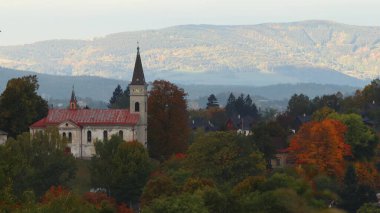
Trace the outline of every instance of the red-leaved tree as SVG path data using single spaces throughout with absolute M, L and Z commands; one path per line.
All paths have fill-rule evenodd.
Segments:
M 299 165 L 309 178 L 321 173 L 341 179 L 343 178 L 345 167 L 345 162 L 344 157 L 351 154 L 349 145 L 344 142 L 344 134 L 346 130 L 346 126 L 337 120 L 327 119 L 319 122 L 311 122 L 304 124 L 293 138 L 292 138 L 289 149 L 290 153 L 294 156 L 296 164 Z

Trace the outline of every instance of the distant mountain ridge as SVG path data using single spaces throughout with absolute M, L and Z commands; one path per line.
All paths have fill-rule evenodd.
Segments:
M 47 74 L 80 76 L 81 75 L 97 76 L 118 79 L 130 79 L 136 53 L 136 41 L 140 41 L 144 68 L 148 80 L 162 78 L 179 82 L 195 83 L 209 79 L 205 84 L 225 84 L 227 79 L 229 84 L 252 85 L 266 85 L 278 83 L 314 82 L 321 83 L 358 85 L 362 82 L 356 79 L 367 80 L 378 76 L 380 72 L 380 27 L 353 26 L 326 21 L 305 21 L 289 23 L 271 23 L 255 25 L 239 26 L 191 25 L 176 26 L 163 29 L 116 33 L 91 40 L 52 40 L 17 46 L 6 46 L 0 47 L 0 66 L 23 70 L 31 70 Z M 308 80 L 308 76 L 300 77 L 303 71 L 311 72 L 315 76 Z M 328 72 L 323 76 L 319 76 L 320 71 Z M 332 75 L 337 77 L 328 78 Z
M 213 94 L 218 95 L 220 103 L 224 105 L 229 93 L 232 92 L 237 96 L 241 93 L 250 94 L 254 97 L 258 97 L 257 101 L 265 102 L 272 101 L 267 104 L 263 103 L 261 105 L 266 106 L 276 104 L 280 101 L 286 103 L 290 96 L 296 93 L 302 93 L 311 97 L 335 93 L 339 91 L 346 95 L 353 94 L 357 88 L 351 86 L 333 85 L 309 83 L 302 83 L 298 84 L 284 84 L 256 87 L 258 86 L 224 85 L 207 85 L 191 84 L 179 85 L 188 94 L 189 106 L 195 108 L 200 107 L 204 107 L 207 100 L 208 95 Z M 0 67 L 0 95 L 6 86 L 8 80 L 14 78 L 29 75 L 37 75 L 40 86 L 38 92 L 43 97 L 48 100 L 53 99 L 61 101 L 52 101 L 52 103 L 58 103 L 67 104 L 71 96 L 71 91 L 73 85 L 75 87 L 76 95 L 81 98 L 89 98 L 96 101 L 108 102 L 111 97 L 114 90 L 119 83 L 124 90 L 129 82 L 125 81 L 91 76 L 62 76 L 43 74 L 27 71 L 14 70 Z M 63 102 L 60 100 L 68 100 Z

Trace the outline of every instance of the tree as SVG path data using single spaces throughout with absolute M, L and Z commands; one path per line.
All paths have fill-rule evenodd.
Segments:
M 245 177 L 259 174 L 265 170 L 265 162 L 261 153 L 256 150 L 253 143 L 243 136 L 236 135 L 236 133 L 226 132 L 211 132 L 209 133 L 200 135 L 190 147 L 188 153 L 186 160 L 186 165 L 193 171 L 193 175 L 205 178 L 210 178 L 219 183 L 230 183 L 234 184 L 244 179 Z
M 147 181 L 150 172 L 152 168 L 148 154 L 145 148 L 139 143 L 135 141 L 131 142 L 124 142 L 120 137 L 113 135 L 109 141 L 102 142 L 98 141 L 95 144 L 96 155 L 91 158 L 91 165 L 90 167 L 92 187 L 106 189 L 109 196 L 115 197 L 117 201 L 136 202 L 141 194 L 144 186 Z
M 196 194 L 190 194 L 187 193 L 176 196 L 166 197 L 162 197 L 153 201 L 153 203 L 148 206 L 144 207 L 142 212 L 145 213 L 179 213 L 177 212 L 186 213 L 207 213 L 208 211 L 202 199 L 202 197 Z
M 21 197 L 22 193 L 26 190 L 33 190 L 37 196 L 41 195 L 53 185 L 65 185 L 74 177 L 76 170 L 75 160 L 73 156 L 65 152 L 66 145 L 66 141 L 60 137 L 57 129 L 49 129 L 42 133 L 38 133 L 32 137 L 29 133 L 24 133 L 18 136 L 17 139 L 9 139 L 5 146 L 6 147 L 0 147 L 0 149 L 4 148 L 4 151 L 0 157 L 0 169 L 9 179 L 8 183 L 11 184 L 14 193 L 17 197 Z M 4 185 L 0 186 L 1 189 Z
M 373 202 L 376 201 L 376 197 L 375 192 L 372 188 L 366 185 L 360 184 L 359 185 L 355 167 L 353 165 L 349 165 L 347 168 L 346 173 L 344 179 L 344 185 L 340 195 L 342 199 L 341 207 L 342 207 L 349 212 L 356 212 L 357 209 L 365 203 L 369 202 Z
M 236 109 L 235 105 L 236 99 L 234 95 L 232 94 L 234 93 L 230 93 L 229 97 L 227 101 L 227 103 L 225 107 L 226 111 L 228 115 L 228 116 L 232 116 L 235 113 Z
M 346 126 L 339 121 L 328 119 L 318 122 L 310 122 L 303 125 L 297 133 L 291 140 L 289 150 L 296 160 L 296 164 L 301 165 L 306 169 L 312 169 L 306 173 L 310 178 L 318 174 L 324 174 L 339 178 L 343 178 L 345 165 L 344 157 L 350 154 L 350 146 L 344 143 L 344 135 L 346 131 Z
M 188 125 L 188 116 L 186 99 L 185 98 L 186 94 L 183 89 L 177 87 L 176 85 L 164 80 L 154 81 L 148 99 L 148 147 L 150 156 L 156 159 L 161 160 L 167 159 L 175 153 L 184 153 L 187 148 L 189 139 L 190 129 Z
M 306 114 L 310 114 L 312 111 L 312 104 L 308 96 L 301 94 L 300 95 L 294 94 L 289 101 L 287 109 L 290 114 L 294 116 L 296 116 Z
M 212 94 L 208 97 L 207 108 L 207 109 L 212 108 L 219 108 L 219 104 L 217 100 L 217 99 L 214 94 Z
M 123 94 L 123 90 L 122 90 L 120 85 L 118 84 L 113 93 L 113 95 L 110 100 L 108 106 L 110 108 L 112 107 Z
M 264 153 L 264 157 L 267 162 L 267 167 L 271 168 L 270 161 L 274 158 L 276 153 L 277 153 L 277 149 L 285 149 L 287 146 L 287 134 L 286 130 L 282 128 L 278 122 L 271 122 L 267 123 L 261 123 L 256 126 L 253 130 L 254 135 L 250 136 L 258 148 L 260 152 Z
M 121 87 L 122 86 L 118 85 L 113 93 L 113 95 L 110 100 L 108 106 L 108 108 L 117 109 L 127 109 L 129 108 L 130 100 L 130 93 L 128 85 L 125 91 L 122 91 Z
M 373 130 L 364 124 L 362 119 L 360 115 L 352 113 L 350 114 L 343 114 L 331 113 L 328 117 L 332 119 L 339 120 L 347 126 L 347 130 L 345 134 L 345 142 L 351 146 L 353 157 L 358 160 L 371 160 L 375 155 L 376 148 L 378 144 L 378 138 Z
M 0 129 L 5 130 L 11 137 L 15 137 L 20 133 L 28 131 L 29 126 L 34 122 L 41 119 L 47 115 L 48 110 L 48 106 L 47 102 L 42 97 L 37 94 L 37 91 L 39 87 L 37 78 L 34 74 L 34 76 L 27 76 L 19 78 L 12 79 L 8 81 L 6 88 L 0 97 Z

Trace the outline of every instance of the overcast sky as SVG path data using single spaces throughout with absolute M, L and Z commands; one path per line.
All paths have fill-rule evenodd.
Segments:
M 117 32 L 161 28 L 175 25 L 190 24 L 207 24 L 228 25 L 255 24 L 269 22 L 284 22 L 314 19 L 330 20 L 348 24 L 380 26 L 380 0 L 0 0 L 0 45 L 24 44 L 42 40 L 67 38 L 72 39 L 89 39 Z

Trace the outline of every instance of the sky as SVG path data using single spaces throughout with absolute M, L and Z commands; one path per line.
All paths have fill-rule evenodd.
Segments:
M 274 22 L 289 22 L 307 20 L 326 20 L 355 25 L 380 26 L 380 0 L 0 0 L 0 46 L 27 44 L 39 41 L 53 39 L 89 39 L 119 32 L 162 28 L 175 25 L 194 24 L 239 25 L 247 25 Z

